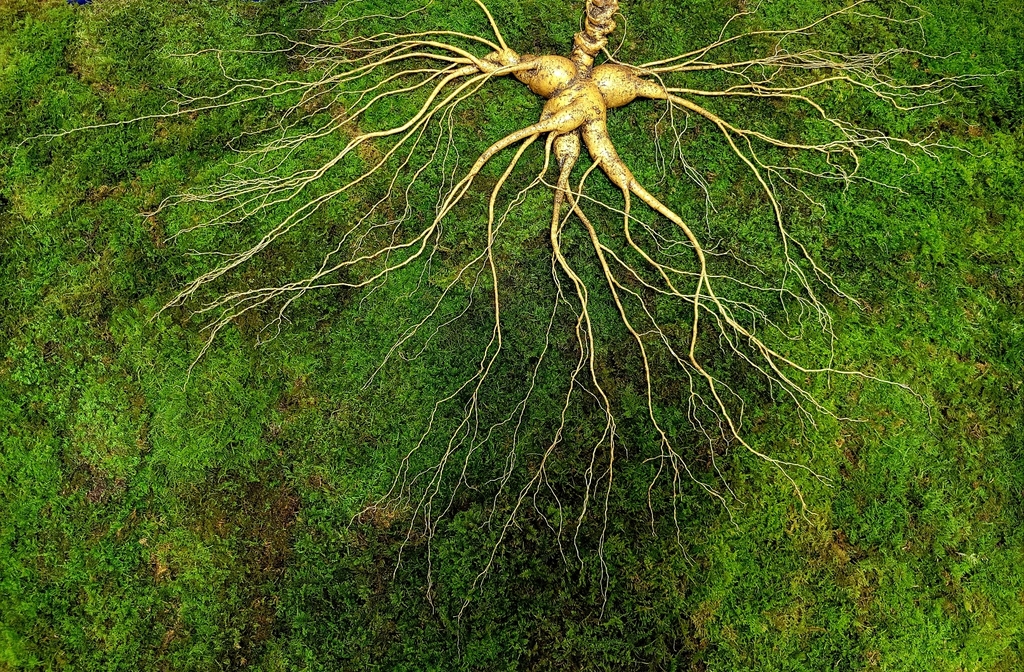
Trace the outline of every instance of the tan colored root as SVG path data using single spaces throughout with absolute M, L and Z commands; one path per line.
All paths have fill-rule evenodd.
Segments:
M 926 56 L 908 48 L 845 56 L 804 44 L 820 24 L 853 16 L 911 28 L 923 18 L 908 4 L 908 19 L 873 12 L 860 0 L 799 28 L 726 34 L 747 12 L 729 19 L 716 42 L 689 52 L 636 66 L 614 60 L 606 49 L 618 7 L 616 0 L 586 0 L 584 21 L 569 55 L 520 55 L 509 47 L 484 2 L 475 0 L 495 39 L 442 29 L 338 38 L 356 24 L 344 18 L 286 42 L 277 52 L 295 58 L 304 74 L 283 81 L 230 76 L 220 49 L 186 56 L 215 58 L 228 85 L 220 94 L 184 97 L 171 112 L 52 133 L 49 140 L 81 131 L 298 97 L 250 150 L 241 151 L 234 172 L 211 189 L 167 197 L 148 216 L 176 208 L 214 212 L 183 225 L 171 238 L 182 238 L 204 227 L 270 222 L 244 250 L 208 252 L 218 263 L 182 288 L 165 307 L 189 304 L 208 324 L 199 360 L 222 331 L 251 310 L 267 311 L 271 338 L 294 302 L 313 289 L 363 289 L 363 301 L 396 273 L 419 267 L 421 284 L 442 248 L 443 228 L 489 162 L 519 144 L 489 193 L 483 247 L 458 264 L 420 318 L 411 321 L 370 374 L 367 386 L 398 358 L 414 359 L 467 312 L 477 293 L 487 293 L 494 324 L 472 371 L 434 404 L 418 442 L 405 453 L 386 496 L 371 507 L 398 506 L 407 515 L 406 542 L 419 531 L 432 537 L 464 488 L 492 487 L 490 517 L 496 543 L 470 588 L 475 591 L 495 565 L 499 548 L 530 504 L 562 542 L 569 537 L 578 560 L 583 563 L 582 534 L 595 529 L 603 593 L 610 579 L 604 555 L 615 474 L 624 454 L 609 383 L 600 376 L 604 331 L 591 314 L 597 296 L 608 296 L 640 359 L 647 419 L 658 437 L 658 448 L 641 458 L 655 464 L 647 498 L 653 533 L 659 479 L 669 478 L 675 527 L 681 533 L 675 505 L 690 483 L 727 506 L 733 493 L 712 449 L 710 464 L 721 490 L 696 473 L 665 419 L 668 407 L 683 402 L 693 429 L 709 445 L 739 446 L 781 473 L 807 508 L 797 474 L 823 479 L 811 466 L 776 456 L 749 441 L 743 429 L 743 398 L 705 366 L 706 351 L 717 341 L 718 353 L 751 366 L 811 424 L 822 415 L 846 421 L 811 393 L 809 381 L 838 374 L 887 383 L 876 376 L 835 366 L 836 338 L 823 294 L 853 301 L 790 230 L 783 205 L 785 188 L 815 204 L 804 183 L 811 178 L 848 186 L 857 181 L 877 184 L 862 167 L 868 152 L 889 153 L 909 162 L 948 149 L 931 138 L 907 139 L 857 125 L 832 111 L 827 95 L 837 89 L 872 96 L 902 111 L 942 104 L 954 91 L 977 85 L 979 77 L 951 76 L 920 83 L 897 82 L 885 73 L 897 59 Z M 548 229 L 553 298 L 542 349 L 520 400 L 500 400 L 500 413 L 486 412 L 487 384 L 506 351 L 500 262 L 494 245 L 514 208 L 539 186 L 551 188 L 553 207 Z M 679 116 L 712 129 L 762 192 L 778 234 L 781 277 L 713 246 L 710 185 L 685 155 L 685 132 L 675 126 Z M 639 98 L 661 101 L 674 142 L 658 163 L 675 158 L 706 197 L 705 235 L 639 182 L 619 155 L 608 131 L 607 111 Z M 382 194 L 350 223 L 311 274 L 279 284 L 222 291 L 214 289 L 297 231 L 317 228 L 325 208 L 375 179 L 386 185 Z M 456 113 L 495 78 L 512 75 L 545 100 L 537 122 L 495 141 L 463 171 L 455 145 Z M 560 317 L 568 312 L 576 351 L 560 399 L 559 423 L 529 472 L 522 474 L 524 421 Z M 832 135 L 824 141 L 781 139 L 715 111 L 722 100 L 787 102 L 809 111 Z M 584 456 L 580 502 L 562 502 L 547 475 L 561 450 Z M 594 400 L 602 417 L 590 446 L 565 445 L 570 409 L 583 397 Z M 802 365 L 775 344 L 803 338 L 805 324 L 815 325 L 829 343 L 827 363 Z M 510 199 L 502 193 L 521 161 L 543 136 L 545 162 L 533 180 Z M 656 352 L 685 377 L 689 389 L 679 400 L 659 397 Z M 290 172 L 283 168 L 313 142 L 338 137 L 340 149 L 314 166 Z M 433 212 L 414 225 L 412 202 L 430 170 L 442 175 Z M 370 129 L 365 121 L 376 108 L 417 101 L 402 124 Z M 599 168 L 622 196 L 621 207 L 588 196 L 585 183 Z M 565 252 L 566 238 L 581 238 L 601 281 L 590 288 L 586 271 Z M 739 60 L 719 58 L 732 44 L 769 42 L 766 55 Z M 661 322 L 652 298 L 677 302 L 689 316 L 680 325 Z M 471 482 L 476 465 L 490 462 L 501 467 L 487 484 Z M 787 319 L 774 322 L 768 309 L 739 292 L 779 302 Z M 719 269 L 737 261 L 764 280 L 733 276 Z M 622 229 L 609 231 L 590 208 L 612 212 Z M 570 180 L 585 147 L 591 161 L 574 188 Z M 335 181 L 334 176 L 358 160 L 364 167 L 355 177 Z M 701 86 L 707 72 L 731 81 L 724 87 Z M 555 520 L 542 513 L 541 498 L 554 502 Z M 546 181 L 553 155 L 559 169 L 556 183 Z M 496 454 L 498 436 L 507 436 L 504 453 Z M 454 423 L 435 446 L 440 425 Z M 445 311 L 460 299 L 466 304 L 452 315 Z

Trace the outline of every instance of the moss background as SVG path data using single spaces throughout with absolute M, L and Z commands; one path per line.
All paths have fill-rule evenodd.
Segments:
M 264 45 L 263 30 L 290 33 L 345 9 L 328 3 L 105 0 L 74 8 L 60 0 L 0 1 L 0 648 L 0 670 L 458 670 L 1019 670 L 1024 668 L 1024 13 L 1019 0 L 924 0 L 926 50 L 957 55 L 928 65 L 940 73 L 1004 73 L 942 107 L 898 118 L 875 103 L 848 100 L 850 115 L 894 130 L 971 149 L 921 161 L 919 173 L 880 159 L 870 174 L 901 184 L 905 194 L 868 186 L 816 192 L 829 206 L 826 218 L 793 205 L 796 229 L 864 310 L 834 303 L 840 363 L 911 385 L 927 403 L 890 387 L 839 380 L 819 391 L 833 408 L 865 422 L 830 422 L 803 431 L 797 414 L 733 363 L 717 364 L 748 400 L 748 434 L 760 445 L 832 477 L 831 487 L 801 480 L 812 514 L 804 518 L 791 488 L 777 472 L 734 452 L 722 462 L 737 499 L 727 509 L 688 484 L 678 499 L 678 539 L 667 486 L 657 491 L 658 521 L 652 536 L 645 499 L 650 465 L 626 459 L 611 503 L 606 602 L 592 539 L 583 535 L 584 563 L 562 561 L 554 533 L 529 513 L 506 542 L 495 569 L 460 616 L 467 587 L 490 552 L 494 532 L 482 524 L 490 497 L 465 493 L 430 545 L 415 538 L 397 558 L 408 520 L 352 515 L 386 491 L 401 452 L 421 430 L 432 401 L 475 361 L 491 327 L 487 310 L 473 311 L 419 360 L 397 364 L 363 390 L 372 367 L 418 308 L 399 300 L 417 279 L 401 275 L 370 299 L 329 291 L 298 302 L 279 338 L 257 348 L 259 317 L 228 329 L 183 384 L 204 336 L 186 311 L 153 313 L 207 262 L 163 239 L 196 211 L 148 221 L 138 213 L 184 187 L 207 184 L 228 168 L 227 141 L 264 120 L 267 108 L 246 109 L 111 128 L 19 145 L 29 135 L 158 112 L 175 90 L 213 91 L 222 86 L 212 63 L 169 56 L 211 46 L 242 49 Z M 624 3 L 630 29 L 621 56 L 637 63 L 706 43 L 739 5 L 732 1 Z M 686 147 L 712 179 L 720 234 L 758 255 L 770 229 L 755 187 L 710 134 L 694 135 Z M 527 227 L 550 202 L 539 192 L 500 252 L 512 314 L 544 313 L 549 289 L 547 235 Z M 491 2 L 512 46 L 522 50 L 564 50 L 579 21 L 578 2 Z M 469 156 L 537 114 L 540 104 L 513 82 L 495 82 L 482 103 L 463 110 L 459 150 Z M 374 193 L 370 185 L 314 222 L 305 243 L 284 246 L 227 285 L 294 272 L 319 259 L 322 227 L 353 213 Z M 624 441 L 639 456 L 652 441 L 628 410 L 637 390 L 635 354 L 617 343 L 613 313 L 600 312 L 607 329 L 605 359 L 624 410 Z M 660 110 L 638 103 L 611 115 L 612 138 L 639 175 L 656 178 L 651 135 Z M 761 26 L 788 26 L 838 5 L 816 0 L 776 0 L 763 7 Z M 501 390 L 516 392 L 537 345 L 526 327 L 497 379 Z M 426 20 L 484 34 L 486 27 L 469 2 L 433 6 Z M 822 42 L 845 52 L 888 43 L 890 35 L 834 29 Z M 228 62 L 235 72 L 282 77 L 290 66 L 282 57 L 249 55 Z M 658 186 L 672 204 L 692 216 L 695 192 L 680 178 Z M 710 473 L 706 447 L 680 423 L 678 433 L 701 473 Z M 222 230 L 188 241 L 201 248 L 237 244 L 246 231 Z M 586 453 L 569 450 L 555 479 L 569 489 Z M 552 410 L 541 393 L 529 440 L 543 442 Z M 580 408 L 568 446 L 585 446 L 594 411 Z M 480 234 L 470 217 L 450 224 L 453 244 Z M 783 126 L 792 109 L 738 109 Z M 811 339 L 797 352 L 820 355 L 822 344 Z M 553 400 L 558 377 L 541 381 Z

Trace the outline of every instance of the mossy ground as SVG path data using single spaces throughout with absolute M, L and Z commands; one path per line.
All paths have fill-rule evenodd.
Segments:
M 186 185 L 208 184 L 231 161 L 225 142 L 261 121 L 265 110 L 234 111 L 95 131 L 16 147 L 28 135 L 158 111 L 176 89 L 194 91 L 219 86 L 212 63 L 167 56 L 206 47 L 239 48 L 261 44 L 253 32 L 298 30 L 339 9 L 331 4 L 106 0 L 71 8 L 61 0 L 8 0 L 0 5 L 0 590 L 0 669 L 336 670 L 567 669 L 1010 671 L 1024 669 L 1024 16 L 1019 0 L 925 0 L 927 51 L 958 54 L 934 65 L 946 73 L 1007 73 L 939 108 L 898 119 L 876 102 L 848 100 L 848 113 L 911 135 L 935 131 L 944 142 L 971 150 L 922 161 L 918 172 L 876 161 L 873 175 L 900 183 L 906 194 L 874 187 L 818 188 L 827 217 L 792 204 L 797 230 L 862 309 L 834 302 L 840 363 L 911 385 L 926 404 L 892 387 L 838 379 L 818 390 L 833 408 L 866 421 L 802 429 L 796 412 L 733 362 L 715 364 L 747 397 L 750 440 L 831 476 L 831 488 L 801 479 L 812 515 L 804 517 L 788 483 L 776 472 L 733 451 L 720 461 L 738 500 L 727 510 L 693 486 L 681 493 L 678 541 L 666 487 L 656 490 L 657 534 L 651 535 L 646 496 L 651 466 L 625 459 L 610 510 L 608 600 L 602 599 L 592 539 L 582 539 L 585 567 L 562 561 L 553 532 L 529 512 L 509 537 L 494 570 L 459 619 L 466 588 L 490 550 L 494 532 L 481 524 L 490 499 L 467 493 L 431 543 L 433 589 L 427 595 L 427 544 L 415 537 L 394 572 L 407 520 L 352 516 L 387 488 L 402 450 L 419 434 L 431 404 L 478 356 L 490 330 L 488 310 L 474 309 L 419 360 L 392 366 L 366 390 L 362 385 L 399 330 L 421 307 L 400 299 L 419 279 L 403 275 L 365 301 L 347 292 L 322 293 L 297 303 L 279 338 L 256 348 L 261 316 L 228 329 L 183 383 L 204 335 L 184 311 L 152 316 L 205 263 L 162 241 L 192 211 L 164 220 L 144 220 L 138 213 Z M 520 391 L 548 305 L 547 194 L 535 193 L 499 248 L 510 312 L 517 315 L 512 354 L 496 378 L 504 395 Z M 756 257 L 770 254 L 773 230 L 755 186 L 706 131 L 688 138 L 688 152 L 712 182 L 717 233 Z M 735 2 L 624 2 L 630 29 L 620 56 L 636 62 L 677 53 L 712 40 Z M 565 51 L 582 2 L 490 2 L 511 44 L 523 51 Z M 539 102 L 513 82 L 498 82 L 458 120 L 475 133 L 458 137 L 467 157 L 537 115 Z M 607 331 L 605 363 L 623 410 L 624 440 L 638 456 L 650 439 L 637 406 L 636 353 L 616 343 L 615 315 L 596 310 Z M 237 282 L 290 273 L 314 263 L 336 225 L 375 195 L 371 184 L 311 224 L 308 241 L 278 250 Z M 611 136 L 640 179 L 659 180 L 650 136 L 661 112 L 654 104 L 637 104 L 611 114 Z M 788 27 L 835 5 L 815 0 L 777 0 L 764 5 L 763 24 Z M 579 407 L 557 484 L 571 490 L 594 409 Z M 450 227 L 453 259 L 479 241 L 480 192 Z M 429 20 L 480 33 L 487 29 L 470 2 L 434 3 Z M 529 437 L 539 443 L 550 429 L 560 377 L 551 373 L 542 383 Z M 691 217 L 701 204 L 683 176 L 671 173 L 654 190 Z M 886 34 L 832 30 L 822 38 L 840 52 L 887 44 Z M 281 74 L 290 66 L 279 56 L 248 56 L 228 63 L 239 72 Z M 702 473 L 710 473 L 706 447 L 678 419 L 674 426 Z M 245 233 L 219 230 L 189 244 L 232 247 Z M 792 110 L 765 106 L 735 111 L 792 123 Z M 573 357 L 565 335 L 556 338 L 553 359 Z M 799 351 L 820 356 L 824 344 L 809 338 Z M 536 155 L 524 161 L 523 176 L 540 165 Z M 595 194 L 616 197 L 595 178 Z

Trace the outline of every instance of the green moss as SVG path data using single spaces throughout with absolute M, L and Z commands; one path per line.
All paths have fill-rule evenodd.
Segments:
M 210 266 L 165 238 L 211 212 L 191 204 L 148 220 L 138 215 L 171 194 L 209 184 L 232 169 L 227 140 L 260 126 L 273 109 L 263 106 L 123 126 L 20 145 L 25 136 L 158 112 L 175 89 L 216 94 L 226 86 L 215 62 L 169 56 L 212 46 L 248 50 L 275 44 L 254 34 L 313 26 L 342 6 L 286 2 L 160 3 L 120 0 L 79 7 L 17 0 L 0 7 L 0 534 L 0 669 L 313 669 L 1018 670 L 1024 663 L 1024 330 L 1024 94 L 1024 18 L 1016 0 L 985 4 L 928 0 L 922 29 L 930 52 L 957 54 L 928 64 L 935 73 L 1004 73 L 936 108 L 902 117 L 856 94 L 834 102 L 864 122 L 966 148 L 921 161 L 917 172 L 881 156 L 864 167 L 873 178 L 900 183 L 902 193 L 858 183 L 846 191 L 811 185 L 826 214 L 793 199 L 794 229 L 863 309 L 834 303 L 840 363 L 907 384 L 921 399 L 893 387 L 846 379 L 823 381 L 816 390 L 832 409 L 864 422 L 821 419 L 814 428 L 740 364 L 719 357 L 710 365 L 748 400 L 747 423 L 758 444 L 829 476 L 829 487 L 799 476 L 811 512 L 804 515 L 785 476 L 734 450 L 715 458 L 737 498 L 724 507 L 691 482 L 660 480 L 647 500 L 655 466 L 641 460 L 655 440 L 646 422 L 638 363 L 606 295 L 595 289 L 592 309 L 605 346 L 600 371 L 620 407 L 621 459 L 611 500 L 602 571 L 596 520 L 575 540 L 548 527 L 559 511 L 546 503 L 522 513 L 483 584 L 468 594 L 497 537 L 486 492 L 463 491 L 428 546 L 405 511 L 360 511 L 386 493 L 402 455 L 421 434 L 434 403 L 476 366 L 491 330 L 490 312 L 476 300 L 456 327 L 440 331 L 420 358 L 396 361 L 365 385 L 400 330 L 430 309 L 406 295 L 437 296 L 483 237 L 479 224 L 488 191 L 474 191 L 451 222 L 432 277 L 409 268 L 371 296 L 327 289 L 296 302 L 278 339 L 256 345 L 270 313 L 232 325 L 188 374 L 206 335 L 185 310 L 156 311 L 182 284 Z M 545 230 L 551 201 L 540 190 L 528 196 L 496 246 L 508 299 L 508 354 L 495 371 L 487 408 L 511 407 L 525 392 L 553 301 Z M 774 264 L 775 231 L 756 186 L 711 133 L 692 133 L 685 146 L 719 206 L 712 225 L 724 248 Z M 732 3 L 624 2 L 629 29 L 619 57 L 642 62 L 713 40 Z M 610 114 L 612 138 L 635 171 L 692 221 L 703 217 L 703 198 L 676 166 L 662 180 L 652 139 L 662 111 L 642 102 Z M 227 287 L 308 272 L 351 217 L 382 194 L 386 183 L 369 181 Z M 537 115 L 538 101 L 512 82 L 499 82 L 481 104 L 459 107 L 457 149 L 465 159 Z M 492 7 L 510 42 L 524 51 L 564 49 L 578 22 L 579 2 L 493 2 Z M 520 437 L 533 453 L 550 441 L 575 355 L 569 323 L 557 325 Z M 576 502 L 589 447 L 601 432 L 594 405 L 573 403 L 565 455 L 548 475 L 563 502 Z M 690 431 L 680 399 L 686 380 L 663 377 L 658 411 L 701 477 L 716 478 L 705 441 Z M 894 46 L 897 31 L 856 20 L 820 31 L 821 41 L 840 51 Z M 739 104 L 731 110 L 780 133 L 819 132 L 793 109 Z M 481 33 L 487 28 L 473 2 L 433 3 L 422 21 Z M 820 14 L 837 3 L 795 0 L 766 4 L 756 24 L 770 29 Z M 282 55 L 248 53 L 224 62 L 234 76 L 284 77 L 290 66 Z M 255 233 L 238 227 L 204 230 L 186 242 L 197 249 L 236 248 Z M 305 147 L 283 170 L 333 154 L 336 138 Z M 522 189 L 542 163 L 529 153 L 507 188 Z M 438 170 L 413 195 L 414 206 L 431 211 Z M 446 316 L 466 307 L 472 284 L 456 285 Z M 820 359 L 828 344 L 810 337 L 792 352 Z M 469 476 L 482 483 L 504 467 L 483 462 Z M 592 178 L 593 195 L 615 202 L 614 190 Z M 568 237 L 567 250 L 585 266 L 581 240 Z M 909 59 L 897 74 L 911 80 L 923 75 Z M 389 25 L 372 19 L 360 31 Z

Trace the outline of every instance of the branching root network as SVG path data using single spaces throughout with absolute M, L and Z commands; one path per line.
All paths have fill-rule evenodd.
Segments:
M 614 0 L 587 0 L 584 20 L 568 55 L 525 55 L 511 49 L 484 3 L 474 1 L 492 36 L 440 30 L 354 35 L 357 19 L 339 19 L 296 39 L 275 35 L 300 66 L 293 79 L 237 78 L 222 69 L 231 86 L 216 96 L 183 98 L 167 117 L 271 100 L 297 100 L 283 111 L 272 138 L 242 153 L 239 171 L 210 190 L 167 198 L 153 214 L 186 203 L 216 209 L 218 213 L 177 231 L 176 238 L 203 227 L 277 217 L 255 243 L 240 252 L 218 252 L 218 264 L 183 287 L 167 306 L 191 303 L 201 289 L 238 270 L 358 186 L 386 174 L 387 192 L 355 216 L 315 272 L 298 280 L 223 293 L 194 311 L 210 321 L 206 350 L 220 331 L 251 310 L 272 311 L 275 330 L 294 301 L 313 290 L 344 288 L 373 292 L 394 274 L 419 264 L 425 275 L 442 248 L 443 226 L 488 165 L 509 151 L 512 156 L 489 192 L 483 246 L 448 276 L 426 312 L 401 333 L 372 375 L 410 348 L 415 351 L 425 329 L 434 334 L 462 316 L 442 308 L 466 283 L 490 296 L 493 329 L 473 372 L 434 404 L 425 430 L 399 466 L 386 506 L 402 503 L 409 511 L 409 539 L 418 528 L 431 535 L 462 487 L 480 487 L 469 479 L 475 459 L 505 466 L 493 483 L 496 542 L 481 581 L 524 507 L 532 506 L 578 549 L 577 536 L 588 519 L 600 519 L 595 536 L 603 568 L 610 496 L 621 451 L 616 404 L 601 373 L 602 346 L 593 302 L 610 298 L 640 361 L 646 419 L 659 447 L 646 457 L 656 468 L 649 494 L 667 477 L 674 497 L 688 481 L 724 502 L 730 493 L 723 477 L 719 486 L 699 477 L 659 411 L 657 363 L 667 358 L 689 382 L 683 400 L 694 430 L 708 441 L 735 445 L 778 469 L 804 501 L 794 475 L 811 467 L 774 456 L 742 432 L 743 399 L 702 360 L 701 340 L 716 334 L 719 356 L 735 358 L 765 378 L 776 397 L 787 397 L 808 420 L 834 413 L 811 394 L 806 380 L 828 375 L 874 376 L 825 364 L 805 366 L 777 348 L 796 336 L 750 296 L 765 295 L 798 325 L 815 324 L 833 349 L 835 338 L 823 295 L 849 299 L 787 226 L 780 188 L 811 200 L 802 185 L 813 177 L 845 187 L 856 181 L 872 181 L 861 168 L 867 150 L 886 152 L 912 164 L 916 155 L 932 155 L 940 146 L 929 139 L 910 140 L 858 125 L 831 112 L 828 97 L 838 91 L 861 92 L 902 112 L 941 103 L 946 92 L 973 85 L 971 78 L 954 76 L 905 85 L 885 74 L 899 60 L 929 58 L 906 48 L 852 56 L 803 45 L 826 23 L 844 20 L 875 21 L 897 28 L 916 27 L 923 15 L 902 2 L 887 14 L 860 0 L 796 29 L 729 32 L 747 18 L 744 12 L 729 19 L 716 42 L 685 53 L 638 65 L 619 62 L 607 48 L 620 4 Z M 781 272 L 759 284 L 719 271 L 728 255 L 711 248 L 702 229 L 688 222 L 637 178 L 609 138 L 608 111 L 639 99 L 659 101 L 675 134 L 671 153 L 709 200 L 708 183 L 687 159 L 677 119 L 709 128 L 759 188 L 776 227 Z M 551 255 L 552 295 L 545 339 L 522 398 L 502 402 L 507 412 L 492 423 L 480 402 L 504 348 L 502 272 L 494 246 L 510 213 L 538 187 L 551 190 L 553 205 L 547 229 Z M 513 77 L 544 101 L 537 121 L 497 139 L 461 173 L 454 138 L 456 110 L 490 95 L 484 87 L 501 77 Z M 561 412 L 542 448 L 531 448 L 528 470 L 523 457 L 526 411 L 552 343 L 552 329 L 568 311 L 577 353 L 561 394 Z M 581 502 L 563 503 L 549 480 L 549 468 L 565 445 L 571 404 L 582 394 L 596 404 L 603 419 L 582 473 Z M 775 137 L 715 110 L 724 99 L 773 100 L 818 120 L 829 137 L 803 141 Z M 300 170 L 279 170 L 306 147 L 334 138 L 346 138 L 332 157 Z M 513 198 L 502 192 L 530 149 L 543 152 L 543 166 Z M 412 193 L 426 175 L 438 195 L 433 213 L 415 225 Z M 622 196 L 618 206 L 588 196 L 586 186 L 598 169 Z M 401 124 L 373 129 L 367 120 L 379 108 L 409 106 L 416 101 Z M 669 301 L 684 306 L 685 323 L 664 324 L 655 303 Z M 616 234 L 595 223 L 594 212 L 610 212 L 622 222 Z M 589 247 L 589 254 L 567 254 L 565 241 L 569 230 Z M 738 60 L 718 57 L 744 46 L 764 54 Z M 420 13 L 393 17 L 371 16 L 359 20 L 410 22 Z M 450 423 L 451 408 L 457 419 L 437 448 L 438 427 Z M 360 160 L 366 166 L 355 178 L 337 178 Z M 586 154 L 590 165 L 574 180 L 574 170 Z M 222 62 L 227 54 L 216 50 L 203 53 Z M 310 130 L 309 119 L 328 119 Z

